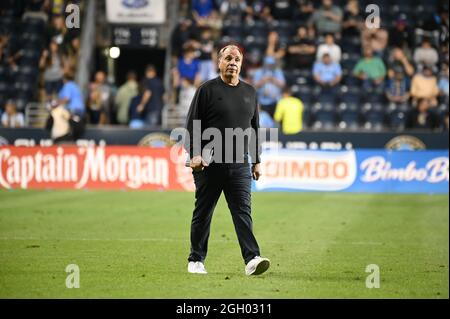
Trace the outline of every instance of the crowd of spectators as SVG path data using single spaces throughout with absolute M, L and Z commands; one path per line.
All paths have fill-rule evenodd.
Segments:
M 80 48 L 80 39 L 76 29 L 66 29 L 63 9 L 68 3 L 81 1 L 47 0 L 31 0 L 15 14 L 23 19 L 30 11 L 40 13 L 46 22 L 44 46 L 39 55 L 39 100 L 46 103 L 50 111 L 64 104 L 71 116 L 75 115 L 94 125 L 114 124 L 127 125 L 133 128 L 160 125 L 162 110 L 166 104 L 175 104 L 179 114 L 185 117 L 196 88 L 202 83 L 217 76 L 217 51 L 229 42 L 240 46 L 245 56 L 241 77 L 256 88 L 261 115 L 261 126 L 280 126 L 285 134 L 295 134 L 306 127 L 319 128 L 390 128 L 394 129 L 413 128 L 448 129 L 448 3 L 440 0 L 428 1 L 414 0 L 407 4 L 401 1 L 329 0 L 314 1 L 306 0 L 179 0 L 179 20 L 170 38 L 171 58 L 170 91 L 166 92 L 154 65 L 147 65 L 144 79 L 139 80 L 131 69 L 124 84 L 108 83 L 108 74 L 101 70 L 94 73 L 85 99 L 82 98 L 81 90 L 73 80 Z M 0 74 L 14 75 L 21 66 L 21 60 L 25 53 L 19 40 L 7 32 L 0 32 Z M 2 126 L 24 126 L 23 106 L 18 108 L 13 99 L 1 101 Z M 380 16 L 367 17 L 366 6 L 371 3 L 380 5 Z M 53 112 L 65 118 L 66 112 Z
M 192 94 L 184 94 L 184 86 L 191 92 L 204 81 L 217 76 L 214 52 L 227 43 L 239 44 L 245 54 L 242 78 L 252 84 L 257 90 L 260 107 L 263 113 L 261 124 L 286 126 L 285 122 L 292 114 L 301 124 L 292 125 L 285 132 L 296 133 L 305 127 L 356 128 L 390 128 L 394 129 L 413 128 L 448 129 L 448 4 L 444 1 L 424 1 L 416 0 L 406 4 L 400 1 L 326 0 L 317 1 L 301 0 L 195 0 L 180 2 L 182 16 L 172 36 L 173 96 L 180 109 L 185 111 Z M 423 125 L 411 120 L 419 110 L 425 108 L 432 113 L 434 120 Z M 381 16 L 369 17 L 365 6 L 372 3 L 379 4 Z M 201 71 L 201 63 L 206 63 L 208 72 Z M 203 40 L 205 32 L 208 36 L 207 46 Z M 290 102 L 294 112 L 287 112 Z M 297 117 L 298 109 L 303 115 Z

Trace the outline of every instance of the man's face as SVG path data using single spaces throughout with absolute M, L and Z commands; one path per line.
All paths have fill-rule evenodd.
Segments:
M 372 49 L 368 48 L 367 47 L 364 51 L 364 57 L 367 58 L 372 58 L 373 54 L 373 53 Z
M 322 2 L 323 6 L 327 9 L 331 8 L 333 3 L 332 0 L 323 0 Z
M 102 72 L 97 72 L 95 78 L 95 82 L 100 83 L 104 83 L 105 81 L 105 74 Z
M 230 77 L 238 76 L 240 72 L 242 64 L 242 57 L 238 49 L 233 47 L 229 47 L 223 52 L 219 61 L 219 69 L 221 74 L 225 76 Z
M 9 115 L 14 115 L 15 113 L 15 109 L 16 111 L 15 105 L 11 103 L 8 103 L 5 108 L 5 112 Z
M 323 63 L 327 65 L 329 65 L 331 63 L 331 59 L 329 55 L 327 54 L 326 53 L 323 57 Z
M 302 28 L 299 28 L 297 33 L 299 38 L 305 38 L 307 36 L 307 32 L 306 28 L 300 27 Z

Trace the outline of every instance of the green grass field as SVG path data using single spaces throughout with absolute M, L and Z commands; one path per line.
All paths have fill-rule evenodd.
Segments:
M 205 276 L 188 274 L 186 260 L 189 250 L 189 229 L 194 194 L 176 192 L 74 191 L 4 191 L 0 192 L 0 298 L 422 298 L 449 298 L 449 227 L 448 196 L 321 193 L 253 193 L 254 230 L 264 256 L 271 258 L 272 268 L 260 277 L 246 277 L 230 214 L 222 196 L 214 215 L 206 264 L 209 273 Z M 68 289 L 65 285 L 66 275 L 65 269 L 68 264 L 77 264 L 80 269 L 80 289 Z M 365 284 L 368 274 L 364 271 L 368 264 L 376 264 L 380 267 L 381 288 L 368 289 Z

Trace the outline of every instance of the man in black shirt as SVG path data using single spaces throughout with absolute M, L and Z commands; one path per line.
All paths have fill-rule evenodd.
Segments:
M 189 165 L 192 169 L 196 188 L 196 199 L 191 226 L 191 252 L 189 257 L 188 271 L 192 273 L 207 274 L 204 264 L 206 255 L 212 215 L 217 202 L 223 190 L 232 216 L 245 265 L 245 274 L 250 275 L 260 275 L 270 267 L 270 260 L 260 257 L 259 247 L 252 231 L 251 204 L 251 178 L 258 180 L 260 173 L 259 143 L 258 139 L 259 121 L 256 92 L 253 87 L 239 79 L 243 56 L 238 47 L 233 45 L 228 45 L 220 50 L 218 54 L 218 60 L 220 76 L 204 83 L 197 90 L 190 107 L 186 126 L 189 133 L 189 139 L 185 149 L 190 152 L 190 161 Z M 206 129 L 216 129 L 220 134 L 221 146 L 213 148 L 213 152 L 205 151 L 210 144 L 207 140 L 199 142 L 199 138 Z M 230 138 L 229 130 L 250 130 L 254 133 L 244 139 Z M 201 128 L 196 125 L 195 120 L 200 120 Z M 207 156 L 214 153 L 212 162 Z M 249 154 L 251 158 L 251 170 Z M 197 148 L 195 143 L 200 144 Z
M 161 125 L 161 114 L 164 103 L 163 100 L 164 91 L 164 87 L 162 82 L 157 76 L 156 69 L 154 65 L 148 65 L 146 68 L 145 79 L 143 80 L 144 92 L 141 101 L 136 110 L 140 113 L 145 114 L 146 122 L 149 126 Z

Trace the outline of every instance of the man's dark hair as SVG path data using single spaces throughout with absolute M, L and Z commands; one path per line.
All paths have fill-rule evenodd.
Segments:
M 150 71 L 154 71 L 156 74 L 156 68 L 153 64 L 149 64 L 148 66 L 147 64 L 145 71 L 146 73 Z
M 137 79 L 137 75 L 135 71 L 131 70 L 129 71 L 128 71 L 126 76 L 127 80 L 135 80 Z
M 290 86 L 286 85 L 285 85 L 282 90 L 283 94 L 289 94 L 289 95 L 291 94 L 291 90 Z
M 67 71 L 69 72 L 65 72 L 63 76 L 65 80 L 66 79 L 68 81 L 73 81 L 75 77 L 74 78 L 74 73 L 71 71 Z

